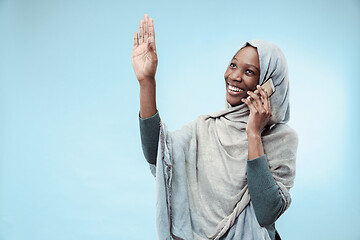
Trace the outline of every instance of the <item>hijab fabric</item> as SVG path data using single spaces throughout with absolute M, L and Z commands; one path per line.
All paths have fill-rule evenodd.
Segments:
M 270 239 L 266 229 L 258 225 L 252 206 L 247 184 L 246 165 L 248 158 L 248 146 L 247 135 L 245 130 L 249 113 L 246 103 L 232 108 L 227 102 L 225 110 L 202 116 L 178 130 L 173 132 L 168 131 L 165 124 L 161 121 L 157 161 L 156 166 L 150 165 L 152 172 L 156 178 L 157 194 L 157 224 L 159 239 L 237 239 L 239 235 L 244 239 Z M 238 51 L 248 45 L 255 47 L 259 53 L 260 71 L 259 85 L 271 77 L 274 83 L 275 93 L 270 97 L 271 109 L 273 114 L 268 124 L 262 132 L 262 141 L 271 172 L 278 186 L 287 208 L 291 201 L 289 191 L 293 184 L 295 176 L 295 164 L 297 145 L 297 133 L 285 124 L 289 119 L 289 80 L 286 59 L 280 49 L 274 44 L 261 40 L 253 40 L 244 43 Z

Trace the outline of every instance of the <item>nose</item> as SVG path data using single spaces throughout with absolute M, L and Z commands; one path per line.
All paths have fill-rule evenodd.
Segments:
M 240 70 L 234 70 L 236 71 L 232 71 L 230 75 L 230 79 L 234 81 L 240 82 L 242 81 L 241 72 Z

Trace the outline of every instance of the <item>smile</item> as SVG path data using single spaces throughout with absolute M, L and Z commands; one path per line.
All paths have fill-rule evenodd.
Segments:
M 230 91 L 235 93 L 239 93 L 244 91 L 244 90 L 238 87 L 231 85 L 230 84 L 228 81 L 227 83 L 229 91 L 230 93 Z

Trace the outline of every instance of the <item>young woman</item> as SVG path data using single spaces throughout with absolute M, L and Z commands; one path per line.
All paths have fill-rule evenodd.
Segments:
M 228 240 L 239 239 L 281 239 L 275 228 L 275 222 L 289 206 L 291 200 L 289 192 L 295 177 L 295 163 L 298 140 L 296 132 L 287 125 L 289 118 L 289 85 L 286 59 L 280 49 L 273 44 L 262 40 L 253 40 L 244 43 L 233 57 L 224 75 L 226 94 L 226 106 L 225 110 L 201 116 L 177 131 L 169 132 L 161 120 L 156 107 L 155 95 L 156 91 L 155 76 L 158 61 L 156 51 L 153 20 L 145 14 L 139 25 L 139 33 L 135 32 L 132 59 L 133 67 L 140 86 L 140 128 L 143 151 L 156 179 L 157 191 L 157 227 L 159 239 L 224 239 Z M 274 94 L 269 97 L 266 90 L 259 86 L 271 77 L 276 88 Z M 256 89 L 260 94 L 253 93 Z

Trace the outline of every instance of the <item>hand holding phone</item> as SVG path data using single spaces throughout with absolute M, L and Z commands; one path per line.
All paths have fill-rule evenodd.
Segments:
M 241 99 L 248 107 L 250 111 L 249 117 L 247 122 L 246 131 L 249 136 L 261 136 L 261 133 L 266 125 L 269 121 L 272 115 L 270 104 L 270 100 L 269 97 L 276 91 L 271 78 L 269 78 L 266 82 L 261 85 L 261 87 L 257 85 L 257 89 L 253 92 L 249 91 L 249 96 L 245 99 Z M 254 138 L 248 138 L 249 142 L 249 150 L 251 145 L 250 140 Z M 264 91 L 268 93 L 264 97 Z M 261 98 L 261 103 L 260 101 Z
M 271 78 L 270 78 L 262 84 L 261 87 L 266 90 L 267 93 L 269 97 L 275 92 L 275 88 L 273 82 Z M 256 89 L 254 92 L 255 94 L 260 95 L 258 90 Z M 250 100 L 250 96 L 248 96 L 247 99 Z

